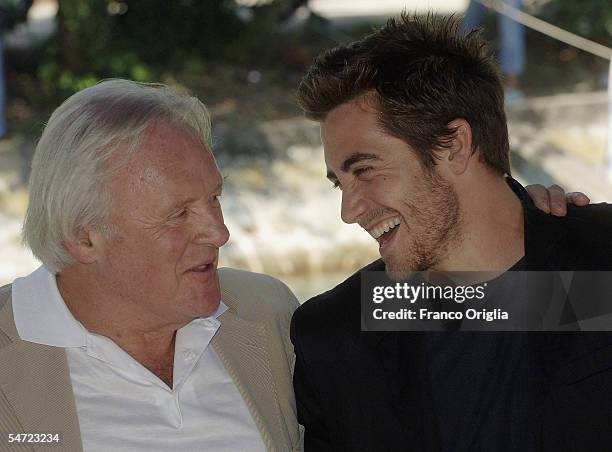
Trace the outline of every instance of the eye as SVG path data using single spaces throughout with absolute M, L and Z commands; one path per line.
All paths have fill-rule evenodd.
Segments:
M 220 206 L 220 200 L 221 194 L 216 194 L 218 195 L 213 195 L 211 199 L 212 204 L 216 206 Z
M 188 213 L 188 210 L 186 209 L 180 209 L 171 215 L 170 218 L 172 220 L 180 219 L 186 217 Z
M 353 173 L 355 176 L 359 176 L 364 174 L 373 169 L 371 168 L 373 167 L 363 167 L 359 168 L 355 168 L 353 171 Z

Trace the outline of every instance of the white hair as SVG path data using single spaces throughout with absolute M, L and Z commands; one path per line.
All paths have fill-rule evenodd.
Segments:
M 157 120 L 169 120 L 186 126 L 209 148 L 211 125 L 207 109 L 197 98 L 178 94 L 162 84 L 148 84 L 112 78 L 74 94 L 53 112 L 40 138 L 33 158 L 29 189 L 29 202 L 23 228 L 23 240 L 50 272 L 57 273 L 75 262 L 64 246 L 65 242 L 74 242 L 85 227 L 96 228 L 107 235 L 111 234 L 107 221 L 111 199 L 104 189 L 106 181 L 118 167 L 127 163 L 138 150 L 143 132 Z

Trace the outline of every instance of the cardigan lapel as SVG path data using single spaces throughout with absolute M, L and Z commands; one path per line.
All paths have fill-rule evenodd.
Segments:
M 0 311 L 0 328 L 12 342 L 0 349 L 0 362 L 5 363 L 0 368 L 0 389 L 10 404 L 20 425 L 26 433 L 59 433 L 62 438 L 62 450 L 82 451 L 80 432 L 66 355 L 64 349 L 23 341 L 19 339 L 13 318 L 12 302 L 9 298 Z M 32 450 L 38 450 L 37 445 Z
M 219 317 L 221 325 L 212 341 L 212 345 L 232 378 L 243 398 L 262 436 L 263 441 L 268 450 L 291 450 L 292 446 L 283 423 L 273 376 L 270 364 L 269 351 L 267 345 L 268 339 L 266 330 L 263 325 L 241 319 L 234 312 L 231 308 Z

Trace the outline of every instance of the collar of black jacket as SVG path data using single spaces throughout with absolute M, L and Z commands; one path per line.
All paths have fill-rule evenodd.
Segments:
M 523 208 L 524 218 L 524 232 L 525 264 L 526 270 L 544 270 L 553 269 L 557 261 L 559 251 L 559 242 L 567 235 L 567 230 L 564 226 L 564 219 L 546 213 L 536 208 L 530 196 L 523 186 L 513 178 L 508 176 L 506 182 L 520 200 Z

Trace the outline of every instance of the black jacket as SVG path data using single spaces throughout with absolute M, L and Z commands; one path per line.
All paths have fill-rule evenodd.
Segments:
M 294 379 L 299 422 L 305 426 L 305 451 L 435 451 L 439 449 L 437 428 L 430 400 L 431 391 L 412 343 L 416 343 L 421 333 L 399 332 L 360 332 L 360 271 L 334 288 L 304 303 L 293 315 L 291 336 L 297 358 Z M 529 380 L 531 406 L 526 415 L 539 437 L 538 451 L 587 451 L 612 450 L 612 333 L 549 333 L 535 332 L 528 335 L 529 358 L 540 371 Z M 612 206 L 603 204 L 580 207 L 569 206 L 567 217 L 550 216 L 536 209 L 522 186 L 510 178 L 508 183 L 522 201 L 524 213 L 526 270 L 612 270 Z M 379 260 L 361 270 L 384 270 L 384 263 Z

